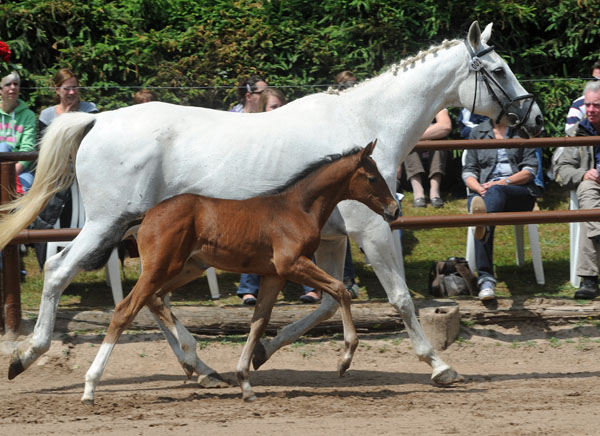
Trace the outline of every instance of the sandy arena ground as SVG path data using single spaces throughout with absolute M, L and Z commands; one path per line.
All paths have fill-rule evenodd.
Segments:
M 252 373 L 250 378 L 259 400 L 249 404 L 243 402 L 237 385 L 223 389 L 200 389 L 194 380 L 187 381 L 162 336 L 157 331 L 125 335 L 115 349 L 96 394 L 96 406 L 85 406 L 80 402 L 85 374 L 99 347 L 102 336 L 86 335 L 56 335 L 50 351 L 28 370 L 12 381 L 0 380 L 0 435 L 187 435 L 191 434 L 226 435 L 284 434 L 288 436 L 316 434 L 333 435 L 578 435 L 600 435 L 600 327 L 591 322 L 585 325 L 555 327 L 526 325 L 507 328 L 499 326 L 463 328 L 460 339 L 439 355 L 465 377 L 465 382 L 449 389 L 431 385 L 429 367 L 417 360 L 405 333 L 361 335 L 361 343 L 349 372 L 342 379 L 336 375 L 336 363 L 343 346 L 340 336 L 310 338 L 282 349 L 258 371 Z M 198 336 L 200 357 L 231 382 L 235 380 L 234 370 L 242 345 L 238 339 Z M 11 342 L 0 344 L 0 368 L 7 372 Z

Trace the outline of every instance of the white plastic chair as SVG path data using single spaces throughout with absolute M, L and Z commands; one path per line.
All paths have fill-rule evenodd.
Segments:
M 533 265 L 537 284 L 541 285 L 545 284 L 545 280 L 542 261 L 537 224 L 527 224 Z M 524 262 L 524 225 L 514 225 L 516 252 L 516 261 L 518 266 L 523 266 Z M 476 271 L 475 250 L 474 240 L 475 227 L 468 227 L 467 233 L 466 256 L 465 256 L 472 271 Z M 465 164 L 467 149 L 462 154 L 462 164 Z M 467 187 L 467 196 L 470 193 Z
M 123 299 L 123 293 L 120 272 L 120 267 L 117 249 L 114 247 L 106 265 L 106 280 L 111 288 L 115 305 Z M 77 183 L 75 180 L 71 187 L 72 208 L 70 228 L 82 228 L 85 221 L 85 214 Z M 67 246 L 69 241 L 60 241 L 56 242 L 48 242 L 46 256 L 49 258 L 57 253 L 59 249 Z M 54 228 L 60 228 L 60 219 L 55 224 Z
M 576 273 L 579 251 L 579 241 L 580 227 L 583 223 L 575 222 L 571 222 L 569 226 L 570 230 L 570 282 L 575 287 L 579 287 L 580 283 L 580 277 Z M 569 210 L 575 210 L 579 209 L 579 205 L 576 190 L 570 190 Z

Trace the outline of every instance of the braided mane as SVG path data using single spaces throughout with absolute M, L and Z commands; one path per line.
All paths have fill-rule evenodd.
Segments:
M 403 60 L 399 63 L 391 65 L 388 70 L 392 72 L 396 76 L 401 70 L 406 71 L 407 68 L 417 62 L 422 60 L 427 56 L 443 49 L 447 49 L 463 42 L 462 40 L 444 40 L 440 45 L 432 46 L 429 49 L 421 51 L 413 56 Z M 328 94 L 338 95 L 342 93 L 351 91 L 372 79 L 367 79 L 352 87 L 343 90 L 339 90 L 333 87 L 328 88 L 325 92 Z

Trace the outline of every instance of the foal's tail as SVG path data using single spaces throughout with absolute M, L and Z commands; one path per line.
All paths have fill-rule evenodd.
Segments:
M 40 213 L 54 194 L 67 188 L 72 184 L 75 177 L 75 167 L 76 155 L 81 142 L 88 131 L 92 128 L 96 118 L 94 114 L 80 113 L 67 113 L 55 119 L 47 129 L 41 141 L 40 150 L 33 185 L 26 194 L 8 203 L 0 205 L 0 250 L 6 246 L 15 236 L 18 232 L 29 225 Z

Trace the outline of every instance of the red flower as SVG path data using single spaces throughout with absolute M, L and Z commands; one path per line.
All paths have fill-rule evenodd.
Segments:
M 8 45 L 2 41 L 0 41 L 0 58 L 5 62 L 10 62 L 10 58 L 11 52 Z

